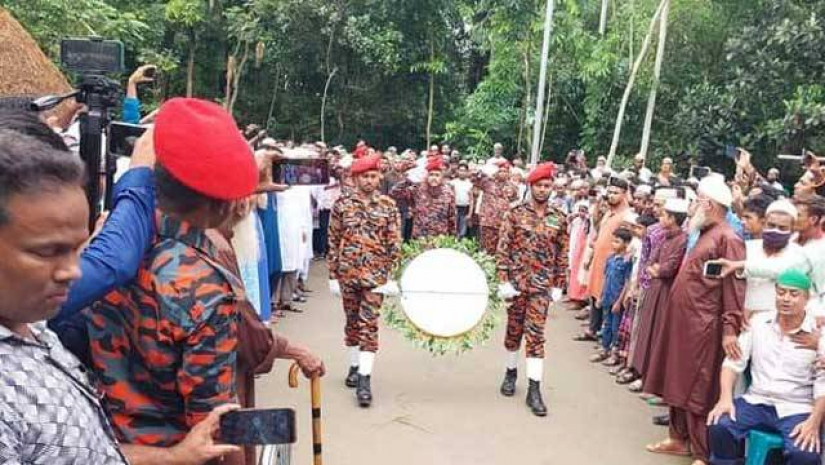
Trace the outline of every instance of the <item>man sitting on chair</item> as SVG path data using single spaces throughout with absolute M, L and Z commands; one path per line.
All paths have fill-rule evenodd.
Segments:
M 813 316 L 806 313 L 805 307 L 808 302 L 811 282 L 807 275 L 797 270 L 787 270 L 778 276 L 776 284 L 776 312 L 757 313 L 751 318 L 749 330 L 742 332 L 739 337 L 740 354 L 737 359 L 726 358 L 720 377 L 721 392 L 719 401 L 708 417 L 711 465 L 743 464 L 744 442 L 750 430 L 757 430 L 778 434 L 783 437 L 785 462 L 790 465 L 820 464 L 820 428 L 825 410 L 825 377 L 822 370 L 815 366 L 817 357 L 824 347 Z M 752 382 L 745 395 L 734 400 L 732 392 L 737 378 L 746 368 L 750 361 Z

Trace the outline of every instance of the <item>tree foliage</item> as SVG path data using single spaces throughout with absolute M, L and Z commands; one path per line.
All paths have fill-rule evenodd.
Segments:
M 235 90 L 233 110 L 240 122 L 265 124 L 278 138 L 319 139 L 323 119 L 327 141 L 349 145 L 361 137 L 378 146 L 424 147 L 431 106 L 433 141 L 448 140 L 473 157 L 486 155 L 494 141 L 504 142 L 510 152 L 529 153 L 540 56 L 545 0 L 113 0 L 0 0 L 30 31 L 48 53 L 57 60 L 60 37 L 94 34 L 124 41 L 130 66 L 152 61 L 162 66 L 161 83 L 143 97 L 151 108 L 158 100 L 186 92 L 187 73 L 191 75 L 193 95 L 225 102 L 228 90 Z M 722 147 L 732 143 L 750 147 L 759 166 L 773 164 L 776 153 L 797 153 L 804 148 L 822 151 L 825 116 L 825 88 L 818 81 L 825 68 L 825 0 L 681 0 L 672 2 L 667 43 L 652 134 L 652 157 L 683 154 L 703 164 L 723 167 Z M 592 157 L 607 153 L 621 96 L 657 0 L 610 1 L 605 34 L 599 34 L 602 1 L 557 0 L 550 56 L 546 129 L 543 144 L 545 157 L 560 159 L 571 148 L 584 147 Z M 643 62 L 628 108 L 618 152 L 625 160 L 638 150 L 653 69 L 653 54 Z M 240 74 L 226 73 L 230 66 L 240 67 Z M 238 79 L 236 87 L 226 81 L 233 76 Z

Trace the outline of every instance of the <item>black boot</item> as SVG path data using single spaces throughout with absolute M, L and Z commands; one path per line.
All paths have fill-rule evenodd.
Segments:
M 349 388 L 356 388 L 358 384 L 358 380 L 359 376 L 358 372 L 359 368 L 358 366 L 352 366 L 349 368 L 349 372 L 345 380 L 345 385 Z
M 366 408 L 366 407 L 370 407 L 373 397 L 371 392 L 370 379 L 370 375 L 360 375 L 358 381 L 356 392 L 356 396 L 358 401 L 359 406 Z
M 543 401 L 540 389 L 540 381 L 530 380 L 526 402 L 535 416 L 543 417 L 547 415 L 547 408 Z
M 513 368 L 514 369 L 507 369 L 505 376 L 500 389 L 501 394 L 508 397 L 512 397 L 515 393 L 516 387 L 517 373 L 517 369 Z

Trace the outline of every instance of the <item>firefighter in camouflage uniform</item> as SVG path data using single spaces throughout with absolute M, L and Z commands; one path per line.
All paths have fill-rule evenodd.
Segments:
M 356 397 L 360 406 L 367 407 L 371 405 L 372 396 L 370 379 L 375 356 L 379 346 L 378 341 L 379 312 L 383 302 L 383 294 L 391 295 L 398 292 L 396 284 L 390 280 L 390 275 L 400 256 L 401 238 L 400 214 L 393 199 L 379 193 L 378 188 L 381 180 L 379 155 L 371 155 L 355 161 L 351 167 L 351 174 L 355 183 L 355 189 L 350 193 L 339 198 L 334 205 L 331 214 L 329 233 L 329 251 L 330 289 L 333 294 L 342 297 L 346 317 L 345 342 L 350 354 L 350 368 L 345 383 L 347 387 L 356 388 Z
M 536 416 L 545 416 L 547 412 L 540 389 L 543 372 L 545 322 L 550 305 L 561 298 L 562 290 L 566 285 L 568 235 L 565 213 L 548 202 L 552 191 L 555 166 L 551 163 L 544 163 L 535 168 L 526 181 L 530 186 L 530 198 L 509 210 L 503 217 L 497 251 L 498 276 L 500 281 L 499 296 L 506 300 L 510 300 L 505 345 L 508 354 L 505 377 L 501 387 L 502 395 L 514 396 L 517 374 L 518 352 L 525 338 L 529 387 L 526 402 Z

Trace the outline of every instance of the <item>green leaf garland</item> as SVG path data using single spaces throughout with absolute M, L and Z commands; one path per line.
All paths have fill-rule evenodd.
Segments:
M 409 263 L 425 251 L 443 248 L 453 249 L 469 256 L 484 270 L 489 290 L 488 306 L 484 316 L 479 324 L 471 330 L 459 336 L 447 338 L 435 336 L 422 332 L 408 319 L 401 306 L 399 298 L 386 298 L 382 307 L 385 324 L 400 333 L 417 347 L 427 350 L 434 356 L 453 354 L 458 355 L 482 345 L 488 341 L 503 318 L 506 305 L 498 296 L 496 291 L 498 283 L 495 258 L 481 250 L 475 240 L 443 236 L 414 240 L 402 246 L 402 256 L 397 267 L 393 272 L 393 279 L 400 282 L 401 276 Z

